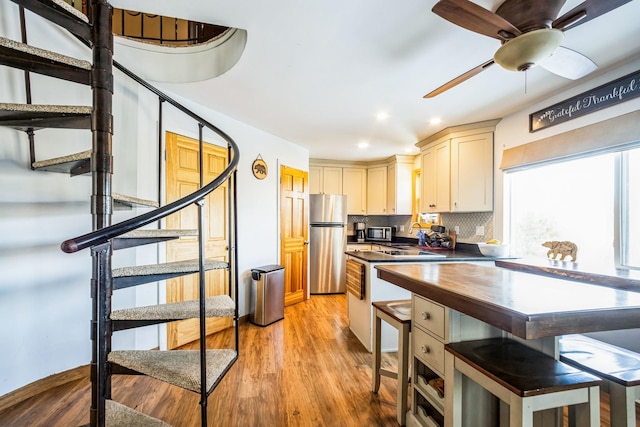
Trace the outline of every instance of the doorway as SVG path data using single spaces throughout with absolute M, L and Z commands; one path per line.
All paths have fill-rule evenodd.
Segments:
M 280 172 L 280 227 L 281 231 L 280 254 L 281 263 L 285 269 L 285 307 L 308 299 L 307 273 L 308 257 L 308 220 L 307 216 L 308 196 L 308 172 L 281 165 Z
M 200 182 L 199 140 L 168 132 L 166 136 L 167 159 L 166 164 L 166 202 L 170 203 L 197 190 Z M 228 262 L 228 185 L 226 182 L 207 196 L 203 207 L 205 248 L 205 257 Z M 199 279 L 197 273 L 166 280 L 166 303 L 199 299 Z M 167 324 L 167 348 L 172 349 L 193 341 L 199 339 L 199 319 L 188 319 Z M 203 147 L 203 181 L 206 184 L 214 179 L 227 167 L 227 148 L 205 143 Z M 198 259 L 198 237 L 184 237 L 166 243 L 166 252 L 167 262 Z M 193 205 L 166 218 L 166 229 L 198 229 L 198 207 Z M 228 271 L 221 269 L 205 272 L 206 296 L 227 295 L 229 291 Z M 228 318 L 207 319 L 207 333 L 211 334 L 232 326 L 232 319 Z

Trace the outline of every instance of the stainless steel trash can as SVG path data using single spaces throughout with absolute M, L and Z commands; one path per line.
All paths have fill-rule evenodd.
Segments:
M 249 321 L 257 325 L 265 326 L 284 318 L 284 267 L 280 265 L 265 265 L 267 266 L 258 267 L 251 270 L 253 282 L 252 283 L 250 305 L 251 311 L 249 315 Z

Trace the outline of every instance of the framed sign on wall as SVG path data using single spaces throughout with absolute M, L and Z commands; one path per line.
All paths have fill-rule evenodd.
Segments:
M 268 167 L 266 163 L 262 158 L 260 154 L 257 157 L 254 161 L 252 165 L 252 170 L 253 174 L 257 179 L 261 180 L 267 177 L 268 171 Z

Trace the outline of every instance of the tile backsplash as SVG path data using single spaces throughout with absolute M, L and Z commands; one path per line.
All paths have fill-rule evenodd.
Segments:
M 459 226 L 458 241 L 468 243 L 478 243 L 494 238 L 493 212 L 475 212 L 473 213 L 445 213 L 441 214 L 441 223 L 448 229 L 454 229 L 455 226 Z M 400 215 L 384 216 L 372 215 L 368 216 L 354 215 L 348 216 L 348 235 L 355 235 L 354 226 L 354 222 L 365 222 L 366 226 L 396 226 L 396 236 L 401 237 L 415 237 L 416 230 L 411 234 L 408 233 L 412 222 L 412 215 Z M 480 236 L 476 235 L 476 227 L 484 227 L 484 235 Z M 402 225 L 405 231 L 400 231 Z

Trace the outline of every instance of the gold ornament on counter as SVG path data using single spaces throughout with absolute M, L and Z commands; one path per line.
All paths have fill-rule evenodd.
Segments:
M 260 180 L 265 179 L 268 173 L 268 168 L 266 163 L 262 158 L 260 154 L 257 157 L 254 161 L 252 165 L 252 169 L 253 175 L 258 179 Z
M 571 262 L 575 262 L 577 257 L 577 251 L 578 249 L 576 244 L 572 242 L 568 241 L 548 241 L 544 243 L 543 242 L 542 246 L 548 248 L 547 257 L 550 259 L 555 260 L 558 255 L 561 255 L 560 261 L 564 261 L 567 256 L 571 256 Z

